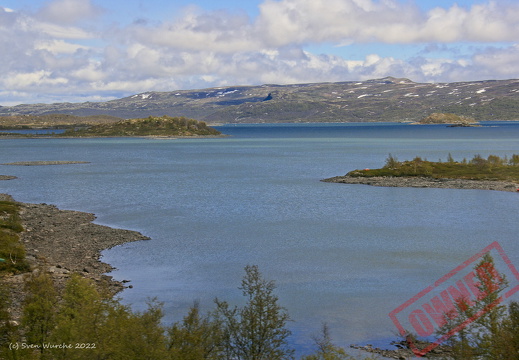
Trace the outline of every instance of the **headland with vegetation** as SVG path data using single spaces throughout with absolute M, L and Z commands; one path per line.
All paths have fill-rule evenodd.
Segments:
M 486 158 L 476 155 L 470 160 L 455 161 L 449 153 L 447 161 L 429 161 L 416 156 L 413 160 L 400 161 L 394 156 L 390 154 L 382 168 L 376 169 L 363 169 L 350 171 L 346 175 L 329 178 L 322 181 L 327 182 L 357 184 L 364 184 L 377 186 L 400 187 L 423 187 L 490 190 L 509 191 L 518 191 L 519 181 L 519 155 L 515 154 L 509 158 L 490 155 Z

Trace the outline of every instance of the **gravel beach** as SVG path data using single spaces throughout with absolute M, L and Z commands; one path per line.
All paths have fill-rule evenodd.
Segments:
M 55 205 L 19 203 L 21 221 L 25 230 L 21 233 L 21 241 L 25 247 L 28 261 L 35 272 L 41 269 L 51 274 L 58 288 L 62 288 L 66 281 L 72 273 L 78 273 L 85 277 L 93 279 L 97 284 L 106 283 L 111 293 L 115 294 L 124 288 L 123 282 L 114 281 L 107 273 L 114 269 L 111 266 L 100 261 L 101 251 L 124 243 L 142 240 L 149 240 L 149 238 L 137 232 L 128 230 L 111 228 L 93 223 L 96 215 L 89 213 L 58 209 Z M 13 309 L 19 309 L 24 296 L 23 286 L 24 278 L 29 274 L 7 275 L 3 280 L 11 287 L 11 293 L 13 297 Z M 12 200 L 11 196 L 4 194 L 0 194 L 0 200 Z

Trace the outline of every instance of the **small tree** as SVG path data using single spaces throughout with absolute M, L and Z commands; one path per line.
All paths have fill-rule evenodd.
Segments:
M 504 165 L 504 160 L 498 156 L 496 155 L 489 155 L 486 162 L 487 166 L 490 171 L 494 168 L 500 167 L 500 166 Z
M 455 162 L 454 158 L 453 158 L 451 153 L 448 154 L 447 162 L 451 164 L 455 163 Z
M 501 293 L 507 286 L 507 282 L 504 276 L 497 271 L 492 257 L 488 252 L 475 267 L 476 283 L 478 291 L 475 302 L 471 303 L 470 299 L 455 299 L 456 306 L 454 311 L 445 315 L 446 323 L 439 331 L 440 335 L 444 335 L 478 313 L 484 314 L 459 331 L 449 339 L 447 344 L 452 347 L 454 358 L 470 359 L 478 356 L 485 359 L 500 359 L 497 355 L 499 351 L 499 340 L 502 336 L 502 324 L 506 316 L 506 307 L 499 304 Z
M 479 168 L 484 168 L 487 164 L 487 160 L 484 159 L 480 154 L 476 154 L 470 162 L 472 164 Z
M 45 355 L 46 350 L 43 344 L 48 342 L 56 324 L 56 313 L 57 293 L 52 279 L 49 274 L 40 271 L 33 274 L 26 283 L 25 287 L 27 294 L 23 305 L 22 324 L 25 330 L 25 335 L 28 342 L 35 345 L 39 345 L 40 352 L 43 359 L 47 358 Z
M 400 166 L 400 162 L 398 161 L 396 156 L 394 156 L 391 154 L 390 153 L 388 157 L 386 160 L 384 168 L 390 169 L 394 169 Z
M 209 315 L 201 316 L 198 302 L 195 302 L 188 314 L 181 323 L 175 323 L 172 327 L 168 329 L 169 339 L 168 349 L 171 359 L 186 360 L 220 359 L 221 349 L 222 333 L 220 324 Z
M 148 307 L 146 311 L 142 312 L 132 313 L 129 318 L 128 326 L 123 332 L 122 340 L 123 347 L 120 356 L 126 356 L 130 359 L 141 360 L 160 360 L 167 359 L 167 354 L 165 330 L 161 325 L 161 321 L 163 317 L 162 304 L 153 299 L 148 302 Z
M 303 357 L 302 360 L 353 360 L 353 358 L 346 353 L 344 349 L 333 344 L 328 326 L 325 322 L 322 328 L 322 335 L 319 337 L 315 337 L 314 341 L 317 346 L 317 351 L 313 354 Z
M 245 266 L 246 274 L 243 279 L 241 289 L 248 302 L 241 308 L 235 307 L 231 309 L 227 302 L 215 300 L 217 306 L 216 315 L 222 325 L 223 333 L 223 348 L 228 359 L 251 360 L 266 360 L 289 359 L 293 358 L 294 350 L 288 347 L 287 339 L 292 334 L 285 326 L 290 319 L 285 309 L 278 304 L 278 298 L 273 292 L 275 288 L 274 282 L 265 280 L 260 273 L 257 266 Z
M 66 284 L 58 311 L 56 328 L 54 329 L 52 339 L 54 343 L 66 343 L 70 344 L 81 343 L 92 343 L 96 344 L 95 349 L 74 349 L 64 348 L 50 349 L 55 360 L 95 358 L 95 354 L 102 348 L 100 333 L 106 317 L 105 309 L 101 296 L 95 287 L 91 280 L 82 277 L 78 274 L 73 274 Z
M 495 354 L 495 359 L 507 359 L 512 354 L 519 354 L 519 303 L 515 302 L 511 302 L 508 308 L 508 316 L 501 324 L 501 330 L 498 338 L 496 339 Z

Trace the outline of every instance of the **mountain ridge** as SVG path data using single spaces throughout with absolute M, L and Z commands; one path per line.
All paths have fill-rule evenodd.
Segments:
M 59 113 L 79 116 L 108 115 L 123 118 L 135 118 L 151 116 L 183 116 L 211 123 L 265 123 L 288 122 L 346 122 L 417 121 L 435 112 L 441 112 L 469 116 L 478 121 L 505 120 L 519 120 L 519 80 L 487 80 L 447 83 L 417 83 L 405 78 L 386 77 L 372 80 L 280 85 L 276 84 L 229 86 L 192 90 L 150 91 L 104 102 L 37 104 L 25 104 L 8 107 L 0 107 L 0 115 L 37 115 Z

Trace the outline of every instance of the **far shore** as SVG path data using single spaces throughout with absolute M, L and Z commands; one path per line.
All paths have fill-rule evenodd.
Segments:
M 482 180 L 457 179 L 441 178 L 441 179 L 422 177 L 392 177 L 388 176 L 372 177 L 357 177 L 345 175 L 320 180 L 324 182 L 352 184 L 360 184 L 385 187 L 403 187 L 426 188 L 470 189 L 515 192 L 519 191 L 519 185 L 513 182 L 504 181 Z
M 0 140 L 3 139 L 92 139 L 115 138 L 132 138 L 155 139 L 166 139 L 170 140 L 179 139 L 192 139 L 215 138 L 224 138 L 232 136 L 230 135 L 223 134 L 219 135 L 146 135 L 124 136 L 64 136 L 56 135 L 54 136 L 46 134 L 42 135 L 34 134 L 27 134 L 13 135 L 12 133 L 8 135 L 2 135 L 0 132 Z

